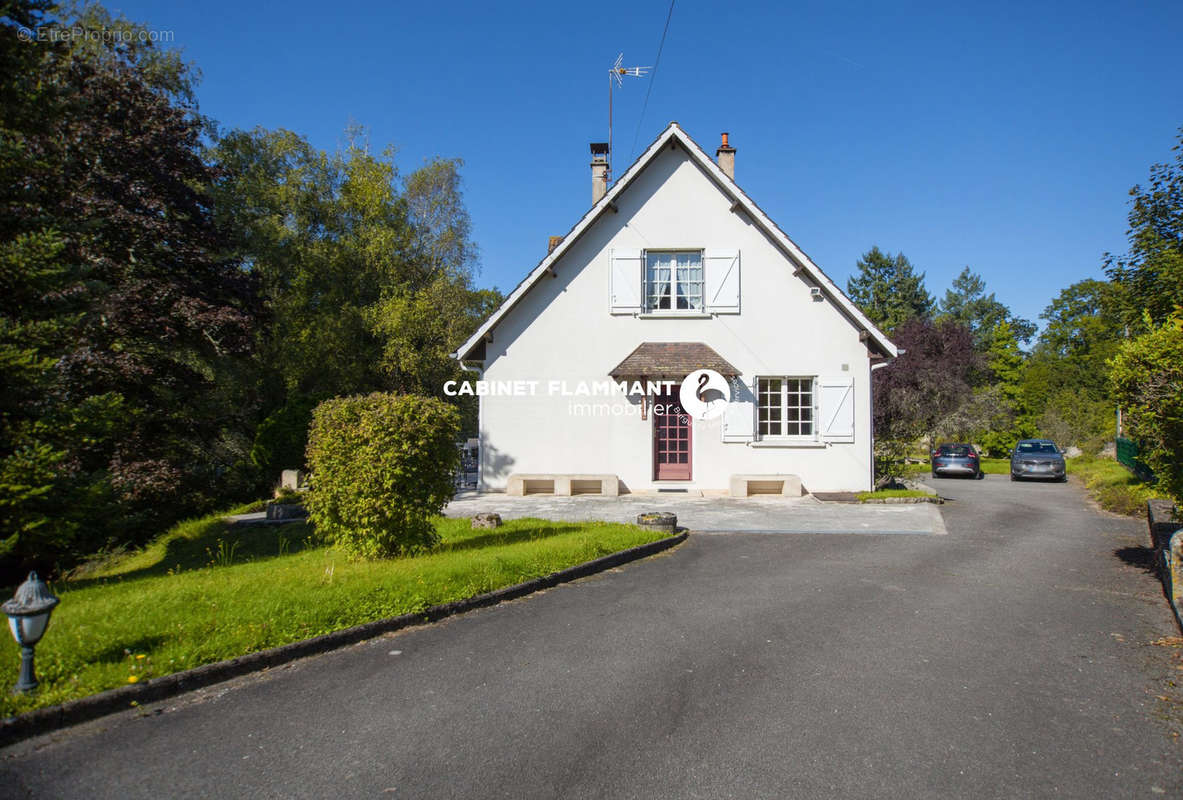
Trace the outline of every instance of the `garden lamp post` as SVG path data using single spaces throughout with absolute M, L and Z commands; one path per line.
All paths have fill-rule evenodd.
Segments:
M 15 688 L 15 693 L 28 693 L 38 686 L 34 670 L 34 647 L 40 641 L 46 630 L 52 610 L 59 603 L 59 599 L 51 593 L 45 582 L 40 579 L 36 572 L 31 572 L 26 581 L 19 586 L 13 598 L 4 602 L 0 607 L 7 616 L 12 633 L 22 652 L 22 660 L 19 678 Z

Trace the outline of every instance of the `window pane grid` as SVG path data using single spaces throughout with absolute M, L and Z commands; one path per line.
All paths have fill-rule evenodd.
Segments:
M 704 276 L 701 252 L 646 251 L 645 288 L 645 311 L 680 310 L 687 311 L 704 309 Z
M 758 419 L 758 432 L 760 436 L 813 436 L 813 378 L 770 377 L 757 379 Z

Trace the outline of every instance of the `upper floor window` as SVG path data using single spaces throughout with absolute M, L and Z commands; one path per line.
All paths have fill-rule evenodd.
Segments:
M 644 312 L 676 311 L 703 311 L 704 281 L 702 251 L 645 251 Z

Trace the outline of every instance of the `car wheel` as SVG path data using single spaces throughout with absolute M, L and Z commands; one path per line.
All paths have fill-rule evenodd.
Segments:
M 1011 473 L 1010 478 L 1011 481 L 1018 481 L 1018 477 L 1013 473 Z
M 975 479 L 980 480 L 984 479 L 985 472 L 980 471 L 976 474 Z

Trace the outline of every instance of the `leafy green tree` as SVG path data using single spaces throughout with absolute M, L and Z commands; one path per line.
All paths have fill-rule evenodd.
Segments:
M 407 177 L 403 193 L 413 231 L 412 245 L 418 261 L 423 267 L 423 282 L 432 282 L 443 275 L 463 281 L 475 274 L 477 255 L 477 247 L 471 240 L 471 223 L 464 203 L 460 170 L 463 160 L 434 158 Z
M 438 396 L 445 381 L 462 377 L 458 364 L 450 356 L 492 310 L 490 300 L 500 302 L 500 294 L 474 291 L 472 285 L 477 249 L 470 239 L 470 221 L 463 203 L 459 170 L 460 160 L 434 159 L 407 177 L 403 197 L 407 204 L 412 231 L 412 259 L 419 269 L 407 284 L 390 287 L 368 312 L 368 321 L 384 347 L 379 365 L 388 389 Z
M 1026 406 L 1022 397 L 1022 381 L 1025 359 L 1016 335 L 1009 322 L 1003 320 L 996 325 L 990 336 L 991 344 L 987 356 L 988 368 L 992 376 L 991 384 L 997 391 L 997 415 L 988 430 L 981 432 L 977 438 L 990 456 L 1002 456 L 1012 449 L 1018 440 L 1034 433 Z
M 84 7 L 75 21 L 59 22 L 45 3 L 8 2 L 0 22 L 0 60 L 18 70 L 0 78 L 0 231 L 0 472 L 0 536 L 5 566 L 52 566 L 106 542 L 146 534 L 171 517 L 200 508 L 223 490 L 225 473 L 234 456 L 226 436 L 241 420 L 238 403 L 227 402 L 222 379 L 249 354 L 255 306 L 253 281 L 235 262 L 217 253 L 221 237 L 202 186 L 211 180 L 200 146 L 207 125 L 193 102 L 190 68 L 174 53 L 159 50 L 148 39 L 52 36 L 46 41 L 18 42 L 17 25 L 53 31 L 72 26 L 136 31 L 137 26 L 94 7 Z
M 930 317 L 933 308 L 933 299 L 924 286 L 924 273 L 917 274 L 903 252 L 893 256 L 875 246 L 861 257 L 857 264 L 858 273 L 847 281 L 847 293 L 874 324 L 889 335 L 907 320 Z
M 1076 445 L 1087 450 L 1097 450 L 1113 430 L 1114 404 L 1109 389 L 1110 359 L 1117 353 L 1124 329 L 1115 295 L 1118 289 L 1109 282 L 1087 279 L 1065 287 L 1040 316 L 1045 325 L 1028 359 L 1022 382 L 1022 397 L 1041 433 L 1064 445 Z
M 389 153 L 377 157 L 369 153 L 355 133 L 342 151 L 332 154 L 321 152 L 290 131 L 233 132 L 221 138 L 211 155 L 219 176 L 211 189 L 219 219 L 229 233 L 226 248 L 244 259 L 260 281 L 269 321 L 259 332 L 258 345 L 268 405 L 282 404 L 287 394 L 315 398 L 381 389 L 376 366 L 382 347 L 367 318 L 367 311 L 389 287 L 409 285 L 411 229 L 396 184 L 397 170 Z
M 269 482 L 303 447 L 304 434 L 292 420 L 307 419 L 307 403 L 334 397 L 383 390 L 439 396 L 443 382 L 460 376 L 459 366 L 449 355 L 472 333 L 501 297 L 497 292 L 472 288 L 477 253 L 461 191 L 460 160 L 434 159 L 403 179 L 389 149 L 377 155 L 370 152 L 361 129 L 351 129 L 346 146 L 336 153 L 321 152 L 291 131 L 249 131 L 224 134 L 210 153 L 220 176 L 212 188 L 218 215 L 230 233 L 226 248 L 242 257 L 260 279 L 269 323 L 258 332 L 258 379 L 264 419 L 252 448 L 252 462 Z M 476 404 L 471 397 L 451 399 L 462 411 L 466 433 L 475 430 Z
M 1131 435 L 1140 445 L 1140 457 L 1154 472 L 1163 488 L 1177 499 L 1183 500 L 1183 405 L 1183 319 L 1174 317 L 1157 326 L 1150 320 L 1145 321 L 1146 333 L 1123 342 L 1112 363 L 1112 387 L 1115 399 L 1124 409 L 1125 423 Z
M 993 292 L 986 294 L 984 280 L 967 266 L 954 280 L 939 305 L 939 316 L 951 320 L 968 327 L 974 336 L 976 345 L 981 352 L 987 352 L 992 344 L 990 336 L 1000 322 L 1007 322 L 1019 342 L 1029 342 L 1036 330 L 1036 326 L 1029 321 L 1015 317 L 1007 306 L 998 300 Z
M 1145 311 L 1152 324 L 1160 324 L 1183 308 L 1183 128 L 1180 128 L 1179 142 L 1173 149 L 1174 161 L 1152 165 L 1148 185 L 1135 185 L 1129 192 L 1133 200 L 1128 217 L 1129 252 L 1123 255 L 1106 254 L 1106 272 L 1119 288 L 1123 322 L 1136 332 L 1147 329 L 1143 323 Z

